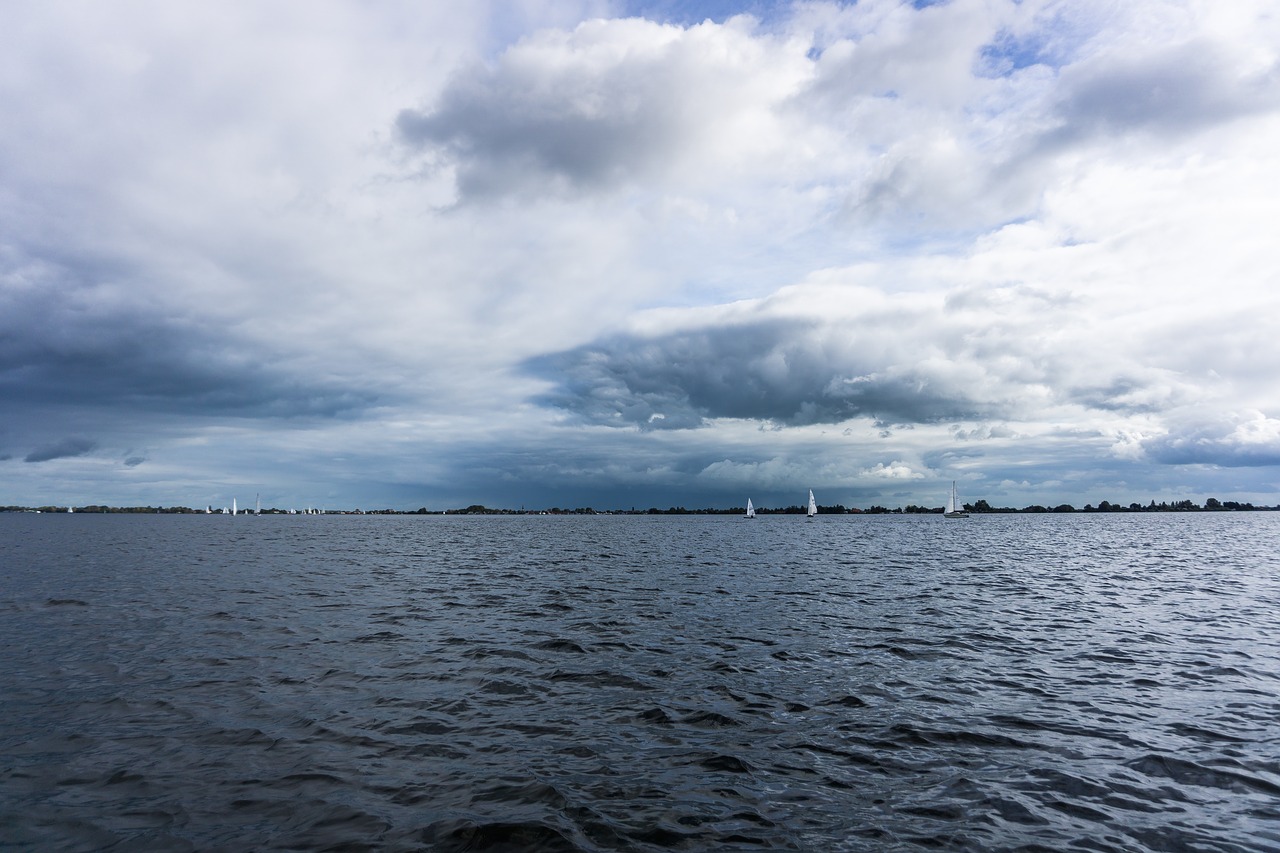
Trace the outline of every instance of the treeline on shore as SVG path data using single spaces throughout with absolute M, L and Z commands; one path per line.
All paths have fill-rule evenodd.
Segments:
M 984 498 L 963 507 L 972 514 L 1104 513 L 1267 511 L 1280 511 L 1280 506 L 1256 506 L 1251 503 L 1208 498 L 1202 506 L 1190 500 L 1119 504 L 1104 500 L 1097 505 L 1087 504 L 1079 509 L 1068 503 L 1052 506 L 1032 505 L 1020 508 L 991 506 Z M 318 514 L 337 515 L 683 515 L 744 515 L 746 507 L 690 509 L 680 505 L 662 509 L 596 510 L 587 506 L 572 509 L 555 507 L 541 510 L 491 508 L 481 505 L 472 505 L 464 508 L 429 511 L 425 506 L 415 510 L 324 510 Z M 100 505 L 88 505 L 80 507 L 54 506 L 27 507 L 23 506 L 0 506 L 0 512 L 157 514 L 206 514 L 206 510 L 180 506 L 119 507 Z M 818 507 L 818 514 L 920 515 L 944 513 L 944 507 L 925 507 L 912 504 L 896 508 L 874 505 L 864 509 L 838 504 Z M 807 509 L 799 504 L 779 508 L 755 507 L 757 515 L 803 515 Z M 263 515 L 298 514 L 290 511 L 272 508 L 260 510 Z M 214 510 L 212 514 L 231 514 L 221 510 Z M 250 511 L 240 511 L 240 515 L 252 515 Z

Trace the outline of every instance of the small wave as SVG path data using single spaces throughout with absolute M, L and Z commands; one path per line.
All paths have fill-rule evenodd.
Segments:
M 1169 726 L 1170 730 L 1178 734 L 1203 741 L 1208 741 L 1232 743 L 1250 743 L 1250 739 L 1183 723 L 1174 723 Z
M 537 643 L 532 647 L 546 651 L 565 652 L 579 654 L 586 654 L 586 649 L 577 643 L 566 639 L 553 639 Z
M 1111 816 L 1104 812 L 1079 802 L 1054 798 L 1049 798 L 1046 802 L 1047 806 L 1075 818 L 1102 824 L 1110 824 Z
M 905 770 L 909 766 L 890 757 L 890 754 L 882 751 L 867 752 L 832 746 L 812 741 L 807 741 L 787 747 L 793 750 L 803 752 L 809 752 L 838 759 L 853 765 L 866 768 L 879 773 Z
M 959 656 L 938 646 L 930 645 L 914 650 L 905 648 L 901 645 L 879 643 L 868 646 L 868 648 L 885 651 L 901 659 L 911 661 L 930 661 L 942 659 L 953 659 Z
M 948 821 L 958 821 L 966 816 L 968 810 L 957 804 L 936 804 L 932 805 L 909 805 L 898 807 L 901 813 L 924 818 Z
M 531 694 L 529 688 L 523 684 L 497 679 L 488 679 L 481 683 L 479 689 L 482 693 L 506 696 L 526 696 Z
M 953 730 L 937 730 L 919 729 L 907 724 L 897 724 L 888 729 L 894 741 L 907 745 L 923 746 L 932 745 L 953 745 L 979 747 L 998 747 L 1018 749 L 1030 748 L 1033 744 L 1009 736 L 965 729 Z
M 351 640 L 355 643 L 366 643 L 389 642 L 400 641 L 406 639 L 403 635 L 389 631 L 380 631 L 375 633 L 361 636 Z
M 572 672 L 561 670 L 556 670 L 546 677 L 551 681 L 560 681 L 577 682 L 593 687 L 614 687 L 640 691 L 648 691 L 654 689 L 651 685 L 626 675 L 621 674 L 606 670 L 599 670 L 587 673 L 583 672 Z
M 309 772 L 307 773 L 296 773 L 287 775 L 281 778 L 281 782 L 299 785 L 318 783 L 326 785 L 341 786 L 345 784 L 343 780 L 331 774 L 318 772 Z
M 584 849 L 561 830 L 541 822 L 492 822 L 488 823 L 468 823 L 429 827 L 424 833 L 424 840 L 429 842 L 434 850 L 459 853 L 477 851 L 488 853 L 573 853 Z
M 457 731 L 458 727 L 436 720 L 424 718 L 419 718 L 410 723 L 386 728 L 386 733 L 390 735 L 444 735 L 451 734 Z
M 707 770 L 736 773 L 751 773 L 754 769 L 750 763 L 736 756 L 725 754 L 716 754 L 700 761 L 699 765 Z
M 1261 792 L 1271 796 L 1280 796 L 1280 785 L 1248 774 L 1242 771 L 1225 770 L 1170 756 L 1149 754 L 1140 758 L 1126 762 L 1126 766 L 1148 776 L 1171 779 L 1181 784 L 1223 789 L 1241 793 L 1249 791 Z
M 672 717 L 665 711 L 658 707 L 653 707 L 637 714 L 635 719 L 648 723 L 660 725 L 672 725 L 674 721 Z
M 466 659 L 479 660 L 491 657 L 499 657 L 527 661 L 533 661 L 532 657 L 526 653 L 518 650 L 496 647 L 476 647 L 463 652 L 461 656 Z
M 726 715 L 713 711 L 704 710 L 691 713 L 681 718 L 681 723 L 700 728 L 714 728 L 737 727 L 743 724 Z
M 728 639 L 755 643 L 766 646 L 777 646 L 779 641 L 767 638 L 761 638 L 739 635 L 730 635 Z
M 115 785 L 136 783 L 143 782 L 146 777 L 139 773 L 134 773 L 124 770 L 117 770 L 101 782 L 105 785 Z
M 258 728 L 217 728 L 205 735 L 205 741 L 210 744 L 239 747 L 257 747 L 269 749 L 278 743 L 278 739 L 269 736 Z
M 656 825 L 644 829 L 627 833 L 629 837 L 644 845 L 650 845 L 661 848 L 674 849 L 690 849 L 700 838 L 699 834 L 695 833 L 679 831 L 663 825 Z

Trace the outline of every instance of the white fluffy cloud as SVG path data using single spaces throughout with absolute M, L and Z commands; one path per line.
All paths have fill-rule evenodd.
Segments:
M 754 31 L 752 18 L 735 18 L 722 25 L 708 22 L 685 28 L 634 19 L 586 21 L 570 31 L 540 31 L 519 42 L 490 64 L 462 68 L 431 107 L 401 112 L 396 125 L 408 145 L 433 149 L 454 169 L 463 199 L 657 185 L 695 192 L 744 177 L 744 171 L 789 150 L 788 127 L 780 107 L 811 73 L 801 44 Z

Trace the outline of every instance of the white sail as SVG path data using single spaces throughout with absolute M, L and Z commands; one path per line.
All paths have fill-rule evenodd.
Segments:
M 233 498 L 232 512 L 230 513 L 234 516 L 238 514 L 237 504 L 235 498 Z
M 257 494 L 255 500 L 255 515 L 261 515 L 261 509 L 260 494 Z
M 817 505 L 812 490 L 809 490 L 809 498 L 807 512 L 807 517 L 811 518 L 817 514 Z
M 745 516 L 747 518 L 754 518 L 756 513 L 752 503 L 751 499 L 748 499 Z
M 968 513 L 959 502 L 957 494 L 955 481 L 953 481 L 951 489 L 944 514 L 945 518 L 961 518 L 968 517 Z

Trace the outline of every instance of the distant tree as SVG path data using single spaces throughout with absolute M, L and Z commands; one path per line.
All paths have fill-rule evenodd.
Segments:
M 973 503 L 971 509 L 975 512 L 991 512 L 992 508 L 986 499 L 980 499 Z
M 1064 503 L 1054 508 L 1052 511 L 1056 513 L 1071 513 L 1076 511 L 1072 505 Z
M 1223 507 L 1221 503 L 1217 498 L 1211 497 L 1206 500 L 1205 507 L 1206 510 L 1221 510 Z

